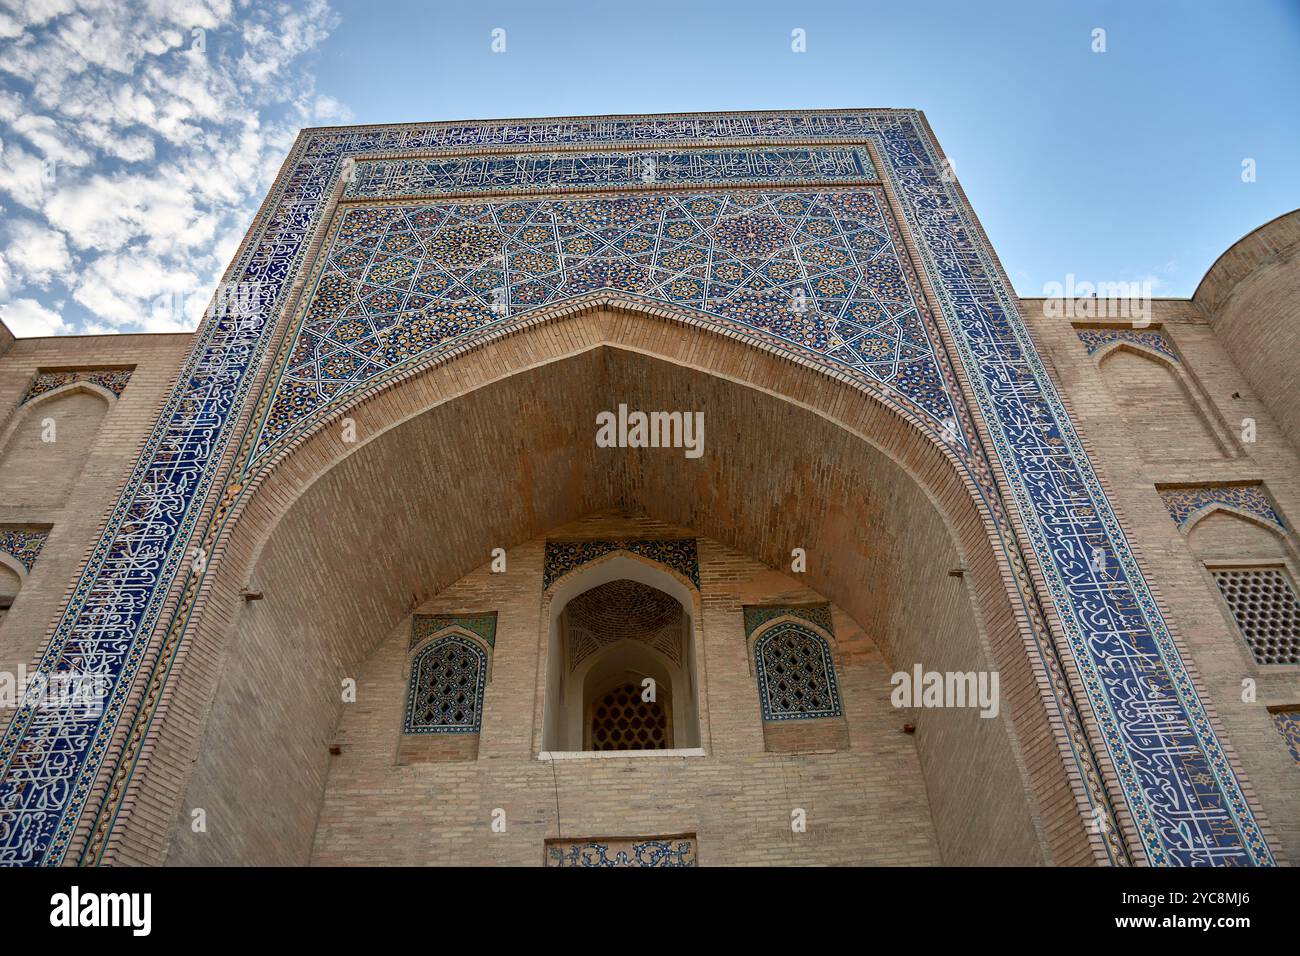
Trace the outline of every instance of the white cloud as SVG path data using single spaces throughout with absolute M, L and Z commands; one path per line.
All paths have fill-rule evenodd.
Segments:
M 51 327 L 60 331 L 192 328 L 301 126 L 347 122 L 347 106 L 319 92 L 298 58 L 323 42 L 338 21 L 325 0 L 265 3 L 248 0 L 19 0 L 17 10 L 0 18 L 0 188 L 20 213 L 0 251 L 0 293 L 47 305 L 71 297 L 67 321 Z M 186 285 L 185 304 L 180 310 L 152 310 L 160 285 Z
M 48 309 L 34 299 L 28 298 L 20 298 L 0 305 L 0 318 L 15 336 L 20 337 L 47 336 L 67 333 L 72 330 L 67 327 L 59 313 Z
M 27 220 L 19 220 L 11 225 L 9 244 L 5 251 L 6 259 L 18 276 L 26 282 L 45 287 L 54 279 L 66 274 L 72 264 L 64 233 Z

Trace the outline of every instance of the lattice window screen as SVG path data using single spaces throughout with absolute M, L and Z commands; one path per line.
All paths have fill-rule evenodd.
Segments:
M 667 713 L 661 700 L 643 701 L 641 688 L 629 682 L 614 688 L 593 701 L 591 717 L 591 749 L 596 751 L 668 749 L 672 746 Z
M 1290 582 L 1282 568 L 1239 568 L 1210 570 L 1257 662 L 1261 664 L 1300 664 L 1300 603 Z

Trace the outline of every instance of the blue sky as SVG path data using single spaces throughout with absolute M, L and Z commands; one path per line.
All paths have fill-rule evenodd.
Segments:
M 1188 296 L 1219 253 L 1241 236 L 1300 202 L 1300 1 L 1254 0 L 1224 5 L 1196 2 L 818 2 L 501 3 L 310 0 L 248 4 L 227 0 L 0 0 L 0 317 L 22 335 L 192 329 L 299 127 L 309 125 L 579 114 L 874 106 L 924 109 L 1021 296 L 1040 295 L 1048 283 L 1152 280 L 1156 295 Z M 806 31 L 807 52 L 791 51 L 791 30 Z M 494 28 L 505 29 L 505 53 L 491 51 Z M 1105 30 L 1105 53 L 1093 52 L 1093 30 Z M 1244 160 L 1254 160 L 1255 181 L 1243 182 Z

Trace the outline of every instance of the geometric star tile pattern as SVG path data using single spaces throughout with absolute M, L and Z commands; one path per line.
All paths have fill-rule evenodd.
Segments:
M 582 294 L 607 289 L 685 307 L 808 350 L 854 370 L 910 399 L 940 431 L 957 417 L 891 233 L 884 201 L 877 187 L 853 191 L 645 193 L 617 197 L 552 200 L 512 199 L 353 207 L 341 214 L 313 295 L 258 441 L 258 454 L 329 401 L 391 369 L 535 309 Z

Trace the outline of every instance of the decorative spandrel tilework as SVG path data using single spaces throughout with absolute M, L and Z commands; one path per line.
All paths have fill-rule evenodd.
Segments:
M 231 282 L 249 291 L 244 309 L 211 309 L 48 643 L 40 672 L 75 670 L 107 679 L 114 687 L 100 717 L 25 703 L 16 710 L 0 745 L 0 864 L 33 865 L 102 859 L 178 655 L 208 565 L 199 569 L 185 556 L 192 545 L 211 554 L 266 461 L 237 425 L 247 413 L 259 424 L 279 391 L 281 359 L 269 363 L 267 352 L 285 329 L 274 320 L 284 311 L 352 158 L 611 147 L 636 149 L 870 143 L 926 278 L 957 363 L 965 372 L 988 442 L 975 442 L 964 407 L 958 406 L 959 447 L 950 448 L 1011 565 L 1032 655 L 1066 739 L 1060 753 L 1080 781 L 1087 806 L 1103 815 L 1102 844 L 1111 862 L 1127 863 L 1131 850 L 1153 865 L 1272 865 L 1273 857 L 1109 502 L 1018 311 L 1020 305 L 919 113 L 912 111 L 854 111 L 578 118 L 309 130 L 300 138 L 229 272 Z M 922 429 L 930 419 L 847 366 L 829 362 L 825 369 L 856 383 Z M 1111 773 L 1135 824 L 1121 841 L 1105 777 Z M 1039 591 L 1020 551 L 1009 511 L 1017 513 L 1044 588 Z M 1066 641 L 1059 652 L 1040 602 L 1053 604 Z M 213 488 L 228 455 L 237 463 L 227 486 Z M 1086 730 L 1074 693 L 1085 696 L 1096 733 Z M 753 334 L 747 340 L 768 351 L 781 347 L 776 337 Z M 170 593 L 182 595 L 166 621 L 159 618 Z M 121 746 L 113 742 L 117 726 L 134 727 Z M 1068 678 L 1059 653 L 1067 653 L 1077 678 Z M 285 414 L 305 429 L 313 419 Z M 84 815 L 88 834 L 73 841 Z M 999 461 L 997 482 L 986 456 Z M 253 372 L 274 365 L 265 379 Z
M 545 857 L 546 867 L 582 867 L 605 868 L 638 867 L 693 867 L 697 866 L 696 841 L 694 834 L 689 836 L 637 839 L 552 840 L 547 842 Z
M 1272 715 L 1275 723 L 1284 740 L 1289 751 L 1299 770 L 1300 768 L 1300 709 L 1274 711 Z
M 1208 485 L 1158 488 L 1159 493 L 1176 524 L 1185 532 L 1208 511 L 1221 506 L 1255 516 L 1285 532 L 1286 526 L 1276 511 L 1262 485 Z
M 834 634 L 831 610 L 828 602 L 808 605 L 763 606 L 744 606 L 743 613 L 746 636 L 752 636 L 760 626 L 779 617 L 792 616 L 806 620 L 829 633 Z
M 1093 355 L 1098 351 L 1116 342 L 1128 342 L 1158 352 L 1174 362 L 1180 361 L 1179 356 L 1162 331 L 1155 329 L 1090 328 L 1077 330 L 1078 337 L 1085 346 L 1089 355 Z
M 0 526 L 0 551 L 15 559 L 27 572 L 31 571 L 49 536 L 49 530 L 22 526 Z
M 609 290 L 698 312 L 727 327 L 813 354 L 829 364 L 855 371 L 904 400 L 928 420 L 932 431 L 963 442 L 953 401 L 936 358 L 936 345 L 919 308 L 921 298 L 899 248 L 896 229 L 880 189 L 845 192 L 663 192 L 604 198 L 449 202 L 354 207 L 340 212 L 297 337 L 289 348 L 277 394 L 262 423 L 255 454 L 262 455 L 337 399 L 384 374 L 483 335 L 549 305 L 587 293 Z
M 681 539 L 629 539 L 607 540 L 546 541 L 543 580 L 544 590 L 561 577 L 582 565 L 620 550 L 644 557 L 673 569 L 699 587 L 699 573 L 696 538 Z
M 832 652 L 824 637 L 812 629 L 794 621 L 784 620 L 762 630 L 754 642 L 754 653 L 757 681 L 763 720 L 770 721 L 829 718 L 843 716 Z
M 471 639 L 454 633 L 435 639 L 418 652 L 411 661 L 403 733 L 418 734 L 478 733 L 481 723 L 487 666 L 487 656 L 483 649 Z
M 24 404 L 42 395 L 64 386 L 78 382 L 84 382 L 100 386 L 110 392 L 115 396 L 120 397 L 132 374 L 132 369 L 75 369 L 71 370 L 43 371 L 36 374 L 19 404 Z
M 850 147 L 713 149 L 538 153 L 364 161 L 356 164 L 344 192 L 344 199 L 388 199 L 414 196 L 523 190 L 532 193 L 554 190 L 646 188 L 727 183 L 731 186 L 826 182 L 849 183 L 875 182 L 879 178 L 866 148 Z
M 449 627 L 460 627 L 481 637 L 489 647 L 494 647 L 497 616 L 496 612 L 483 614 L 463 615 L 448 614 L 430 615 L 417 614 L 413 616 L 409 648 L 413 649 L 424 640 L 430 636 Z

